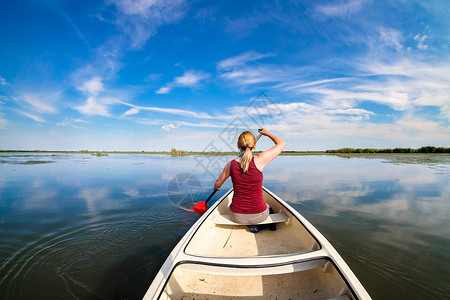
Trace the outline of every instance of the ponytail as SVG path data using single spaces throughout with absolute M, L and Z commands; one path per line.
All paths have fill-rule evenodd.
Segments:
M 243 172 L 244 173 L 248 170 L 250 161 L 251 161 L 252 157 L 252 149 L 251 151 L 250 147 L 246 147 L 245 151 L 242 157 L 241 163 L 240 165 Z
M 240 165 L 243 172 L 244 174 L 248 170 L 250 162 L 252 159 L 252 149 L 255 147 L 256 143 L 254 135 L 250 132 L 248 131 L 244 131 L 246 132 L 241 133 L 238 139 L 238 145 L 242 152 L 243 151 L 244 151 Z

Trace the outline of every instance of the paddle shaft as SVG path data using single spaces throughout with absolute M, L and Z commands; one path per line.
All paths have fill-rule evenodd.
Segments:
M 257 137 L 255 141 L 255 146 L 256 144 L 261 137 L 263 135 L 260 133 Z
M 209 201 L 218 190 L 213 190 L 213 191 L 210 195 L 205 202 L 205 204 Z

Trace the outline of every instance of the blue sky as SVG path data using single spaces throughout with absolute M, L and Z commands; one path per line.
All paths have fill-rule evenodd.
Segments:
M 83 150 L 169 150 L 173 148 L 191 150 L 227 150 L 234 145 L 234 130 L 263 127 L 287 140 L 289 150 L 321 150 L 351 147 L 393 148 L 397 147 L 450 146 L 450 2 L 446 0 L 417 0 L 380 1 L 370 0 L 306 1 L 267 1 L 97 0 L 83 1 L 19 0 L 3 1 L 0 16 L 0 149 Z M 261 140 L 261 149 L 270 146 L 270 141 Z

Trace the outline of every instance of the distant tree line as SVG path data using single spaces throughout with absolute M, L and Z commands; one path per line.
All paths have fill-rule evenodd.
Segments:
M 382 149 L 362 148 L 343 148 L 335 150 L 326 150 L 326 153 L 450 153 L 450 148 L 442 147 L 426 146 L 417 149 L 407 148 Z

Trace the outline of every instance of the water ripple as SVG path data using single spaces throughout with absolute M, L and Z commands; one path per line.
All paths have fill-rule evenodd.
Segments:
M 118 265 L 122 264 L 125 258 L 134 260 L 133 264 L 138 265 L 142 257 L 132 258 L 136 252 L 144 253 L 143 249 L 152 245 L 152 237 L 156 236 L 160 239 L 158 243 L 164 243 L 161 239 L 174 243 L 189 227 L 196 217 L 187 215 L 177 208 L 172 206 L 164 206 L 164 209 L 157 209 L 138 215 L 125 217 L 121 214 L 104 218 L 99 221 L 89 222 L 90 218 L 85 217 L 83 221 L 75 226 L 29 236 L 20 246 L 18 241 L 15 249 L 9 249 L 10 257 L 5 257 L 0 267 L 0 284 L 4 298 L 25 299 L 31 296 L 33 287 L 39 282 L 41 290 L 46 291 L 47 295 L 40 295 L 45 298 L 52 298 L 58 295 L 70 295 L 75 299 L 90 297 L 97 299 L 105 299 L 109 298 L 107 290 L 104 294 L 99 294 L 98 286 L 105 285 L 102 281 L 107 274 L 113 286 L 115 281 L 120 282 L 122 276 L 129 276 L 129 274 L 118 274 L 114 276 L 104 273 Z M 187 225 L 180 230 L 175 229 L 184 223 Z M 15 294 L 20 290 L 22 294 Z

